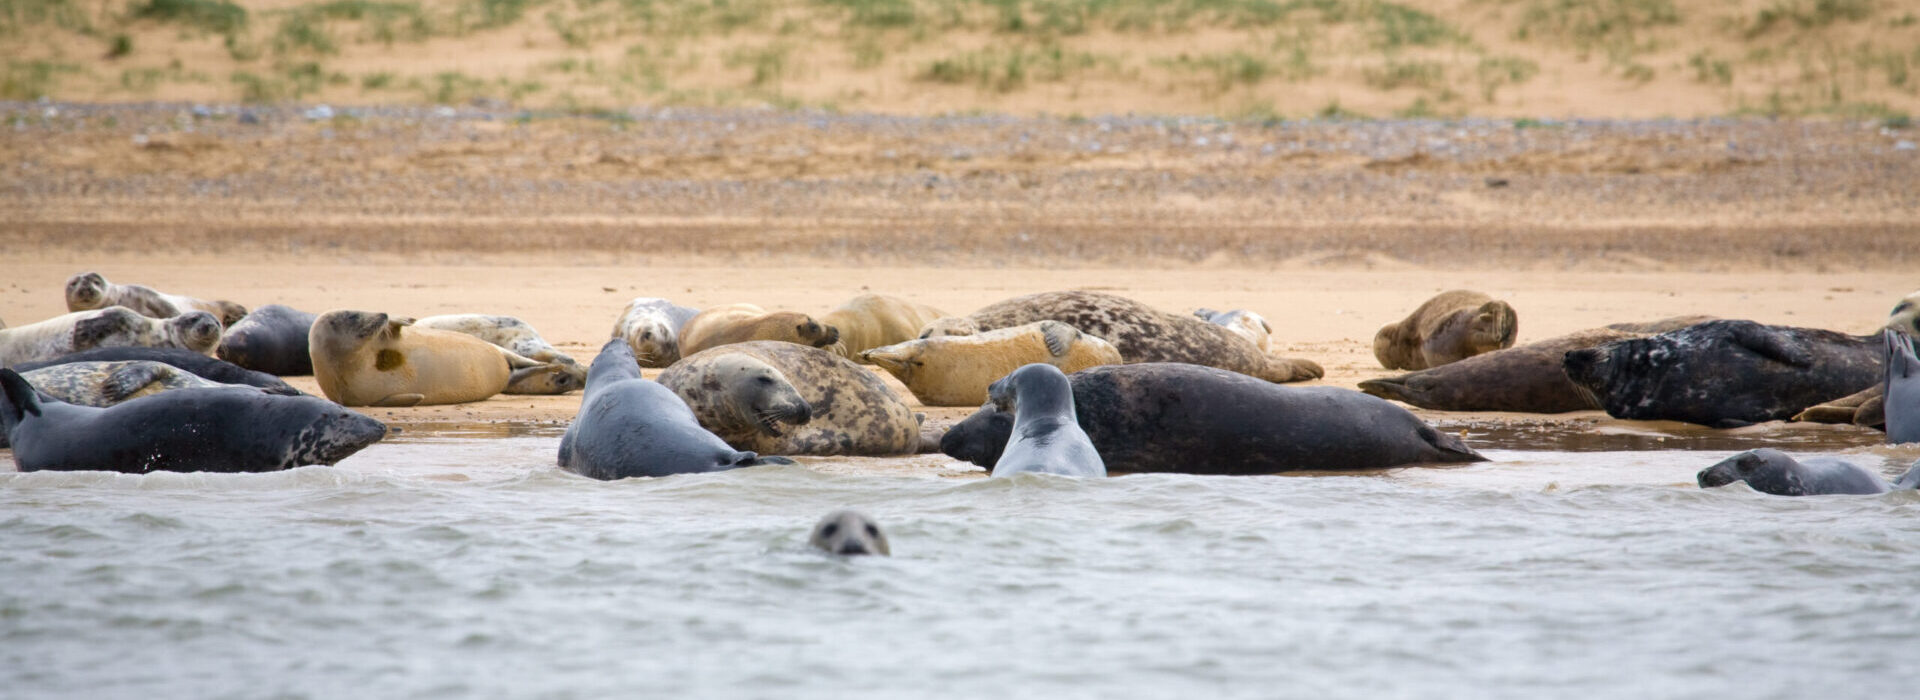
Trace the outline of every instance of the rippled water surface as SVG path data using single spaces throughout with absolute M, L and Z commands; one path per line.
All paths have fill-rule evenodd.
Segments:
M 256 475 L 0 474 L 0 691 L 5 697 L 1188 697 L 1911 697 L 1914 651 L 1920 648 L 1920 496 L 1773 498 L 1738 486 L 1702 492 L 1692 474 L 1739 449 L 1771 443 L 1797 453 L 1842 454 L 1897 474 L 1920 450 L 1874 446 L 1871 434 L 1808 430 L 1764 440 L 1718 432 L 1468 430 L 1494 464 L 1301 477 L 954 478 L 961 465 L 926 455 L 882 475 L 837 473 L 845 460 L 653 480 L 595 483 L 554 469 L 555 430 L 505 430 L 486 435 L 410 430 L 335 467 Z M 888 531 L 895 557 L 837 559 L 805 549 L 806 529 L 823 513 L 849 505 L 874 515 Z

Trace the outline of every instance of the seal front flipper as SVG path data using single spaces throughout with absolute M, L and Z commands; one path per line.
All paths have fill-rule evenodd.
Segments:
M 1066 357 L 1074 341 L 1079 337 L 1080 333 L 1078 329 L 1068 324 L 1056 321 L 1043 321 L 1040 327 L 1042 334 L 1043 340 L 1051 356 L 1057 358 Z
M 745 451 L 737 454 L 730 463 L 732 467 L 747 467 L 773 465 L 794 465 L 798 463 L 793 460 L 785 457 L 775 456 L 768 456 L 762 457 L 751 451 Z
M 112 403 L 122 402 L 156 381 L 162 381 L 173 375 L 175 371 L 168 365 L 151 362 L 138 362 L 123 367 L 111 373 L 105 380 L 101 389 L 102 397 Z
M 1920 460 L 1917 460 L 1904 475 L 1898 478 L 1892 485 L 1895 490 L 1911 490 L 1920 489 Z
M 425 395 L 417 392 L 390 395 L 370 404 L 376 407 L 412 407 L 417 405 L 425 399 Z
M 1804 345 L 1758 324 L 1746 322 L 1728 328 L 1730 339 L 1736 344 L 1769 359 L 1796 367 L 1810 367 L 1815 363 L 1812 355 Z

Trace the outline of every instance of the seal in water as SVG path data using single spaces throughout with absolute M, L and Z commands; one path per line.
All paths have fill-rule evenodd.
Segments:
M 1787 418 L 1812 405 L 1850 394 L 1882 380 L 1881 349 L 1868 339 L 1823 330 L 1764 325 L 1742 320 L 1717 320 L 1646 338 L 1625 340 L 1567 353 L 1563 365 L 1570 379 L 1584 391 L 1592 392 L 1600 405 L 1614 418 L 1645 420 L 1676 420 L 1722 429 Z
M 676 305 L 663 298 L 637 297 L 629 302 L 613 329 L 612 337 L 626 339 L 641 367 L 664 368 L 679 360 L 681 356 L 679 337 L 680 328 L 688 321 L 699 314 L 701 310 Z
M 304 394 L 279 378 L 272 375 L 243 368 L 231 363 L 188 350 L 176 348 L 108 347 L 67 354 L 53 359 L 15 365 L 14 369 L 22 373 L 66 363 L 85 362 L 153 361 L 170 365 L 216 383 L 259 387 L 268 394 L 299 396 Z
M 769 312 L 757 305 L 741 303 L 707 309 L 691 319 L 680 329 L 679 340 L 683 358 L 717 346 L 754 341 L 781 341 L 810 347 L 825 348 L 840 340 L 838 330 L 820 323 L 811 317 L 797 312 Z
M 852 510 L 841 510 L 823 517 L 812 529 L 809 539 L 810 545 L 827 553 L 841 555 L 874 555 L 891 556 L 888 540 L 875 521 L 863 514 Z
M 1505 411 L 1539 413 L 1558 413 L 1601 408 L 1591 395 L 1581 392 L 1568 378 L 1562 366 L 1565 353 L 1620 340 L 1642 337 L 1646 334 L 1603 329 L 1593 329 L 1524 345 L 1482 354 L 1437 367 L 1402 375 L 1359 382 L 1359 387 L 1364 393 L 1429 409 L 1455 411 Z
M 216 357 L 241 367 L 278 376 L 304 376 L 314 374 L 308 342 L 310 331 L 317 316 L 281 305 L 271 304 L 255 309 L 237 323 L 228 326 L 216 349 Z
M 581 388 L 588 370 L 548 343 L 530 325 L 515 317 L 478 314 L 456 314 L 422 318 L 414 322 L 414 328 L 442 330 L 470 335 L 520 356 L 549 367 L 542 371 L 516 372 L 503 393 L 525 395 L 557 395 Z
M 1886 352 L 1883 408 L 1887 442 L 1893 444 L 1920 442 L 1920 357 L 1916 357 L 1913 336 L 1890 329 L 1882 331 Z
M 1794 416 L 1791 420 L 1821 423 L 1842 424 L 1847 423 L 1876 429 L 1885 430 L 1885 381 L 1854 394 L 1811 407 Z M 1920 292 L 1914 292 L 1901 300 L 1896 304 L 1883 328 L 1910 337 L 1920 337 Z
M 1072 388 L 1065 374 L 1052 365 L 1036 363 L 1024 366 L 992 384 L 989 390 L 990 403 L 998 410 L 1014 416 L 1008 442 L 991 470 L 991 477 L 1001 477 L 1024 472 L 1047 473 L 1079 477 L 1104 477 L 1108 472 L 1101 456 L 1077 421 Z
M 755 453 L 734 450 L 702 426 L 679 397 L 660 384 L 642 379 L 640 369 L 625 339 L 611 339 L 595 359 L 589 372 L 579 413 L 563 436 L 558 453 L 558 466 L 587 477 L 604 480 L 710 472 L 762 464 L 793 464 L 789 459 L 759 457 Z
M 1439 432 L 1400 406 L 1350 390 L 1334 387 L 1283 387 L 1222 370 L 1172 363 L 1102 366 L 1071 375 L 1077 420 L 1111 471 L 1245 475 L 1301 470 L 1372 469 L 1408 465 L 1478 462 L 1486 460 L 1453 434 Z M 941 440 L 941 450 L 949 456 L 989 468 L 997 462 L 1012 430 L 1013 418 L 990 404 L 953 427 Z
M 1754 490 L 1774 495 L 1793 496 L 1842 494 L 1881 494 L 1891 490 L 1920 488 L 1920 462 L 1916 464 L 1892 485 L 1873 472 L 1845 460 L 1829 457 L 1818 457 L 1799 460 L 1775 449 L 1759 448 L 1735 455 L 1697 473 L 1700 488 L 1713 488 L 1744 480 Z
M 921 403 L 928 406 L 975 406 L 986 401 L 988 385 L 1024 365 L 1037 362 L 1052 364 L 1069 373 L 1100 365 L 1122 363 L 1120 354 L 1110 343 L 1057 321 L 1040 322 L 973 334 L 911 340 L 866 351 L 862 356 L 900 380 Z
M 36 323 L 0 330 L 0 366 L 13 366 L 23 363 L 51 359 L 76 352 L 103 347 L 169 347 L 182 348 L 205 354 L 213 350 L 221 335 L 221 324 L 212 314 L 196 311 L 165 319 L 149 318 L 124 307 L 115 306 L 97 310 L 74 312 Z
M 411 319 L 396 319 L 380 313 L 337 309 L 320 315 L 311 328 L 309 343 L 317 382 L 327 397 L 347 406 L 398 407 L 460 403 L 484 400 L 502 392 L 511 380 L 515 369 L 547 370 L 548 366 L 523 358 L 472 336 L 446 331 L 409 328 Z
M 914 454 L 920 446 L 920 419 L 874 372 L 824 350 L 782 341 L 754 341 L 721 346 L 683 358 L 658 376 L 658 381 L 683 399 L 703 425 L 735 448 L 765 454 L 852 455 Z
M 950 315 L 930 306 L 887 295 L 864 293 L 849 300 L 821 317 L 820 321 L 838 332 L 838 340 L 825 348 L 838 355 L 863 363 L 871 363 L 862 356 L 865 351 L 914 339 L 924 325 Z
M 132 284 L 124 285 L 110 283 L 98 272 L 86 272 L 70 278 L 66 287 L 66 304 L 70 312 L 99 309 L 119 305 L 151 318 L 169 318 L 193 311 L 205 311 L 215 316 L 224 327 L 240 321 L 248 312 L 244 306 L 228 301 L 208 301 L 186 296 L 163 293 L 150 287 Z
M 1374 339 L 1374 352 L 1379 362 L 1388 369 L 1419 370 L 1437 367 L 1480 354 L 1511 347 L 1517 335 L 1517 314 L 1510 305 L 1482 293 L 1468 290 L 1450 290 L 1429 299 L 1404 320 L 1381 328 Z
M 54 470 L 103 470 L 136 473 L 158 471 L 257 472 L 311 465 L 331 465 L 383 438 L 387 429 L 381 422 L 312 396 L 274 396 L 251 390 L 191 388 L 171 391 L 100 409 L 39 399 L 31 385 L 13 370 L 0 368 L 0 425 L 11 439 L 14 461 L 21 471 Z

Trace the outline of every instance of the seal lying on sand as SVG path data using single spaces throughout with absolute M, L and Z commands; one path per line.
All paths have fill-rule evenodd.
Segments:
M 548 343 L 530 325 L 515 317 L 478 314 L 456 314 L 435 316 L 418 319 L 413 324 L 416 329 L 430 329 L 456 332 L 472 336 L 538 363 L 552 365 L 547 371 L 516 372 L 503 393 L 515 394 L 555 395 L 582 388 L 588 370 Z
M 99 309 L 119 305 L 151 318 L 169 318 L 193 311 L 204 311 L 213 314 L 225 327 L 236 323 L 248 313 L 245 307 L 229 301 L 208 301 L 181 295 L 167 294 L 142 285 L 123 285 L 111 283 L 98 273 L 89 271 L 70 278 L 66 287 L 66 304 L 70 312 Z
M 1087 434 L 1077 423 L 1071 384 L 1056 366 L 1036 363 L 1024 366 L 992 384 L 989 390 L 990 402 L 996 410 L 1014 417 L 1004 449 L 991 470 L 991 476 L 1000 477 L 1027 472 L 1082 477 L 1104 477 L 1107 473 L 1106 466 Z
M 949 315 L 935 308 L 896 297 L 865 293 L 852 298 L 821 317 L 820 321 L 838 332 L 838 340 L 825 348 L 837 355 L 865 363 L 862 355 L 864 351 L 913 339 L 926 324 Z
M 1520 346 L 1482 354 L 1448 364 L 1395 377 L 1360 381 L 1359 388 L 1366 393 L 1428 409 L 1457 411 L 1504 411 L 1542 413 L 1558 413 L 1601 408 L 1591 395 L 1580 391 L 1568 378 L 1562 364 L 1567 352 L 1646 335 L 1603 328 L 1588 330 Z
M 1454 435 L 1438 431 L 1392 403 L 1349 390 L 1332 387 L 1281 387 L 1222 370 L 1172 362 L 1098 367 L 1071 375 L 1077 422 L 1085 430 L 1110 471 L 1210 474 L 1263 474 L 1295 470 L 1370 469 L 1404 465 L 1477 462 L 1486 460 Z M 941 440 L 941 451 L 950 456 L 989 468 L 996 463 L 1013 427 L 1013 417 L 990 405 L 955 425 Z
M 1920 462 L 1916 464 L 1894 483 L 1889 484 L 1878 474 L 1845 460 L 1829 457 L 1817 457 L 1798 460 L 1778 450 L 1763 447 L 1738 454 L 1697 473 L 1700 488 L 1713 488 L 1744 480 L 1755 491 L 1784 496 L 1847 494 L 1881 494 L 1891 490 L 1920 488 Z
M 1883 378 L 1880 351 L 1873 342 L 1863 338 L 1823 330 L 1764 325 L 1748 321 L 1721 319 L 1646 338 L 1625 340 L 1567 353 L 1563 365 L 1574 385 L 1591 393 L 1610 416 L 1626 419 L 1683 421 L 1721 429 L 1787 418 L 1809 406 L 1859 391 Z
M 1057 321 L 1045 321 L 969 335 L 916 339 L 866 351 L 863 357 L 898 378 L 921 403 L 928 406 L 973 406 L 985 402 L 990 384 L 1024 365 L 1038 362 L 1051 364 L 1068 373 L 1100 365 L 1121 364 L 1121 357 L 1111 344 Z
M 1189 315 L 1165 313 L 1124 297 L 1088 291 L 1058 291 L 1028 295 L 999 302 L 966 316 L 941 319 L 922 329 L 921 338 L 969 334 L 1055 319 L 1112 344 L 1126 363 L 1177 362 L 1215 367 L 1275 382 L 1300 381 L 1322 377 L 1323 369 L 1313 362 L 1275 357 L 1264 352 L 1233 331 Z
M 111 347 L 94 349 L 63 355 L 53 359 L 15 365 L 14 370 L 24 373 L 46 367 L 75 362 L 99 362 L 152 361 L 166 364 L 219 384 L 255 386 L 270 394 L 297 396 L 304 394 L 277 377 L 261 372 L 250 370 L 188 350 L 176 348 Z
M 446 331 L 408 328 L 412 320 L 390 318 L 388 314 L 338 309 L 319 315 L 311 330 L 309 342 L 317 381 L 326 396 L 344 405 L 398 407 L 480 401 L 502 392 L 512 379 L 514 370 L 546 370 L 550 368 L 468 335 Z
M 673 390 L 691 408 L 701 424 L 735 448 L 763 454 L 850 455 L 915 454 L 919 445 L 919 417 L 871 371 L 823 350 L 781 341 L 753 341 L 726 345 L 685 357 L 657 377 L 660 383 Z
M 708 309 L 688 321 L 679 331 L 682 358 L 716 346 L 754 341 L 781 341 L 809 347 L 826 348 L 839 340 L 838 331 L 804 314 L 793 312 L 769 312 L 759 306 L 742 303 Z
M 1271 325 L 1264 317 L 1257 313 L 1243 309 L 1224 311 L 1202 308 L 1194 312 L 1195 316 L 1233 331 L 1250 341 L 1263 352 L 1271 352 Z
M 679 360 L 681 356 L 679 337 L 680 329 L 690 320 L 699 314 L 701 310 L 675 305 L 663 298 L 639 297 L 630 301 L 614 327 L 611 337 L 626 339 L 641 367 L 664 368 Z
M 845 555 L 872 555 L 891 556 L 888 540 L 875 521 L 860 512 L 843 510 L 829 514 L 816 523 L 810 534 L 809 545 L 830 554 Z
M 383 438 L 387 429 L 381 422 L 312 396 L 274 396 L 251 390 L 195 388 L 176 390 L 128 401 L 110 408 L 93 408 L 39 399 L 31 385 L 11 369 L 0 369 L 0 424 L 10 438 L 15 463 L 21 471 L 52 470 L 102 470 L 138 473 L 157 471 L 255 472 L 334 463 Z
M 308 344 L 311 327 L 317 315 L 274 304 L 255 309 L 238 322 L 228 326 L 216 349 L 216 357 L 242 367 L 278 376 L 305 376 L 314 373 Z
M 195 388 L 232 388 L 258 391 L 257 387 L 217 383 L 164 363 L 149 361 L 118 361 L 114 362 L 78 362 L 59 364 L 20 373 L 24 378 L 40 392 L 66 403 L 99 408 L 109 407 L 132 399 L 176 389 Z
M 0 330 L 0 366 L 12 366 L 22 363 L 51 359 L 76 352 L 103 347 L 175 347 L 205 354 L 213 350 L 221 335 L 221 324 L 212 314 L 196 311 L 165 319 L 156 319 L 141 315 L 123 307 L 114 306 L 103 309 L 70 313 L 40 322 Z
M 1437 367 L 1480 354 L 1511 347 L 1517 335 L 1517 314 L 1510 305 L 1482 293 L 1466 290 L 1452 290 L 1437 295 L 1424 303 L 1404 320 L 1381 328 L 1374 339 L 1374 354 L 1383 367 L 1390 369 L 1419 370 Z
M 709 472 L 762 464 L 792 464 L 791 460 L 758 457 L 755 453 L 734 450 L 701 426 L 681 398 L 660 384 L 642 379 L 640 369 L 625 339 L 615 338 L 606 344 L 591 366 L 579 413 L 564 435 L 558 451 L 558 466 L 588 477 L 603 480 Z

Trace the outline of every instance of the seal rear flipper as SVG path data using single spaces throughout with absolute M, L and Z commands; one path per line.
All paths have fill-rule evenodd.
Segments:
M 141 362 L 128 365 L 113 372 L 106 378 L 101 389 L 102 395 L 108 402 L 116 404 L 122 402 L 153 383 L 164 379 L 175 371 L 170 366 L 156 363 Z
M 42 412 L 36 390 L 20 375 L 12 369 L 0 368 L 0 394 L 4 394 L 4 403 L 0 405 L 0 433 L 8 433 L 29 416 L 40 416 Z
M 547 367 L 549 363 L 538 361 L 504 348 L 496 347 L 507 362 L 510 369 L 521 370 Z
M 1368 380 L 1359 383 L 1358 388 L 1364 393 L 1381 398 L 1399 401 L 1413 405 L 1420 406 L 1419 402 L 1414 398 L 1411 388 L 1407 385 L 1408 375 L 1394 377 Z
M 1287 383 L 1317 379 L 1324 377 L 1324 369 L 1318 364 L 1309 360 L 1284 358 L 1263 354 L 1265 361 L 1260 373 L 1254 376 L 1275 383 Z
M 1893 490 L 1911 490 L 1920 489 L 1920 461 L 1916 461 L 1905 474 L 1892 483 Z
M 1884 395 L 1877 395 L 1867 399 L 1855 410 L 1852 420 L 1854 425 L 1876 429 L 1884 432 L 1886 423 Z
M 1883 334 L 1885 345 L 1885 370 L 1888 381 L 1912 377 L 1916 371 L 1920 369 L 1920 358 L 1916 357 L 1913 338 L 1894 330 L 1885 330 Z
M 376 407 L 414 407 L 424 400 L 424 394 L 416 393 L 393 394 L 371 404 Z
M 794 465 L 798 463 L 793 460 L 785 457 L 775 456 L 767 456 L 763 457 L 752 451 L 744 451 L 737 454 L 731 463 L 732 467 L 747 467 L 773 465 Z
M 1456 434 L 1439 431 L 1431 426 L 1423 425 L 1418 432 L 1419 436 L 1441 453 L 1438 461 L 1442 463 L 1457 463 L 1484 462 L 1490 460 L 1465 444 L 1464 440 Z

